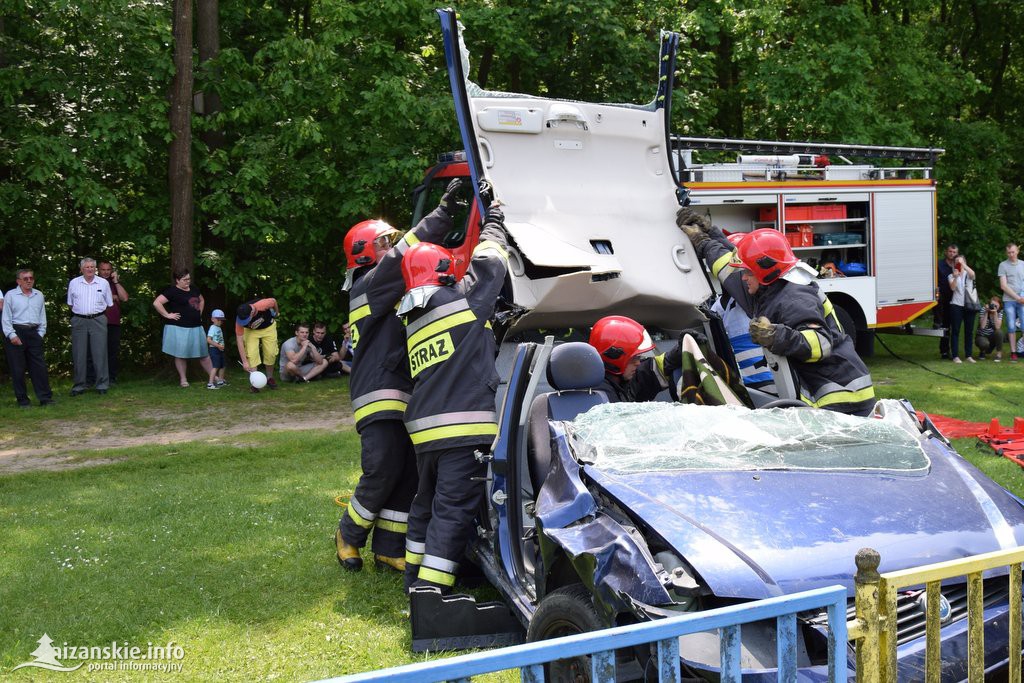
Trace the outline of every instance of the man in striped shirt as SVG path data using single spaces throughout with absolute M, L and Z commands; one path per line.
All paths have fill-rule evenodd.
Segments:
M 47 326 L 44 298 L 41 292 L 34 288 L 34 272 L 23 268 L 16 275 L 18 286 L 5 294 L 1 319 L 5 350 L 12 378 L 12 384 L 19 407 L 27 408 L 31 406 L 27 393 L 24 376 L 26 369 L 29 373 L 35 394 L 41 405 L 45 406 L 54 403 L 48 378 L 43 349 L 43 340 Z

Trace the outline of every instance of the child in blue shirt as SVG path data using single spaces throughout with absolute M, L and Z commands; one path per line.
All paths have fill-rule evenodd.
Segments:
M 215 309 L 211 315 L 211 325 L 207 334 L 207 338 L 211 363 L 211 368 L 207 389 L 216 389 L 226 385 L 225 374 L 225 346 L 223 332 L 221 328 L 225 318 L 224 312 L 220 309 Z

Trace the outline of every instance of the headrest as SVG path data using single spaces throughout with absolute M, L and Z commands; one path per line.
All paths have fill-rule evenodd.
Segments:
M 588 389 L 596 387 L 603 381 L 605 373 L 604 364 L 597 350 L 586 342 L 569 342 L 554 347 L 550 356 L 547 369 L 548 383 L 557 391 Z

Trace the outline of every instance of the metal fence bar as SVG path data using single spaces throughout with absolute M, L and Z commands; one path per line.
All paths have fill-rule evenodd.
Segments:
M 897 633 L 896 614 L 896 597 L 898 589 L 923 585 L 926 589 L 926 624 L 925 681 L 933 683 L 941 680 L 940 602 L 941 580 L 966 575 L 968 591 L 968 681 L 981 683 L 984 679 L 985 664 L 984 637 L 983 571 L 1006 567 L 1009 572 L 1009 597 L 1008 638 L 1009 680 L 1020 682 L 1022 665 L 1019 651 L 1022 633 L 1021 594 L 1021 569 L 1024 562 L 1024 547 L 982 554 L 920 567 L 878 574 L 879 554 L 870 548 L 860 550 L 856 557 L 856 618 L 848 623 L 848 638 L 856 644 L 857 683 L 888 683 L 896 680 L 897 665 L 896 654 Z
M 897 588 L 907 587 L 964 575 L 973 572 L 982 572 L 989 569 L 1004 567 L 1014 563 L 1024 562 L 1024 547 L 1007 550 L 997 551 L 973 556 L 961 559 L 942 562 L 918 568 L 888 572 L 884 574 L 886 581 Z
M 1022 602 L 1022 563 L 1015 563 L 1010 565 L 1009 600 L 1010 611 L 1009 616 L 1009 630 L 1008 643 L 1020 643 L 1022 638 L 1022 612 L 1021 608 Z M 1021 681 L 1021 658 L 1016 656 L 1009 656 L 1009 681 Z
M 741 651 L 741 635 L 739 626 L 727 626 L 720 629 L 720 653 L 721 665 L 720 680 L 732 683 L 741 683 L 742 668 Z
M 888 584 L 885 580 L 885 575 L 883 575 L 879 590 L 880 606 L 879 610 L 880 626 L 879 638 L 880 660 L 881 669 L 880 674 L 881 681 L 887 683 L 897 681 L 897 592 L 895 587 Z
M 855 578 L 855 619 L 849 626 L 849 637 L 856 642 L 856 670 L 858 683 L 881 683 L 881 658 L 879 645 L 881 626 L 881 620 L 879 616 L 879 588 L 880 576 L 877 571 L 880 561 L 880 555 L 874 549 L 866 548 L 857 552 L 855 562 L 858 568 Z
M 535 664 L 537 665 L 526 666 L 521 669 L 520 675 L 521 683 L 545 683 L 545 678 L 543 668 L 541 664 Z
M 796 652 L 797 648 L 797 626 L 795 613 L 777 617 L 777 640 L 776 644 L 777 656 L 777 680 L 782 681 L 796 680 L 797 666 Z
M 971 572 L 968 576 L 968 683 L 983 683 L 984 677 L 984 626 L 983 603 L 983 584 L 981 572 Z
M 941 583 L 936 581 L 926 584 L 926 683 L 940 683 L 941 677 L 941 639 L 940 634 L 941 626 L 940 605 Z
M 591 681 L 615 681 L 615 654 L 614 650 L 603 650 L 595 653 L 591 656 Z
M 847 674 L 845 609 L 846 605 L 846 589 L 840 585 L 700 612 L 689 613 L 674 617 L 500 649 L 348 676 L 327 680 L 338 683 L 385 681 L 392 683 L 426 683 L 464 679 L 481 674 L 510 669 L 527 669 L 520 674 L 523 681 L 541 680 L 543 663 L 571 657 L 607 653 L 614 668 L 614 650 L 637 645 L 665 641 L 675 642 L 672 662 L 668 660 L 673 643 L 659 644 L 659 663 L 673 666 L 678 674 L 679 664 L 677 638 L 684 635 L 717 629 L 738 629 L 739 625 L 814 609 L 828 608 L 830 636 L 841 637 L 843 646 L 836 646 L 830 658 L 830 668 L 841 673 L 832 680 L 845 680 Z M 739 664 L 739 643 L 737 639 L 736 660 Z
M 663 683 L 679 683 L 680 679 L 680 670 L 679 663 L 680 659 L 679 644 L 678 638 L 669 638 L 658 641 L 657 647 L 658 659 L 659 680 Z
M 846 620 L 847 612 L 845 603 L 833 603 L 828 606 L 827 611 L 829 628 L 828 635 L 828 661 L 829 681 L 837 682 L 848 680 L 847 661 L 847 624 Z

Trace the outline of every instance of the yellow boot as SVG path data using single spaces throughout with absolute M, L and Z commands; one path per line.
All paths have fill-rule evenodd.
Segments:
M 381 569 L 388 568 L 404 574 L 406 567 L 406 562 L 404 557 L 391 557 L 375 554 L 374 556 L 377 567 Z
M 337 529 L 335 534 L 336 550 L 336 555 L 339 563 L 344 569 L 355 572 L 362 570 L 363 562 L 359 553 L 359 549 L 346 543 L 341 534 L 340 529 Z

